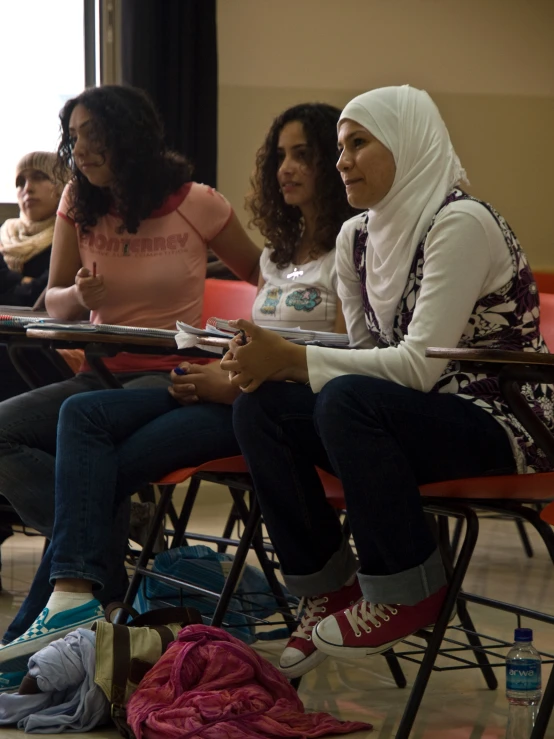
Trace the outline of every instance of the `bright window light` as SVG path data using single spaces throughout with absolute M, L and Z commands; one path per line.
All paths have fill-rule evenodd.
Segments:
M 0 46 L 0 88 L 2 96 L 2 108 L 0 130 L 0 202 L 15 202 L 15 165 L 24 154 L 37 150 L 55 151 L 59 140 L 59 112 L 65 101 L 84 90 L 85 65 L 83 21 L 84 3 L 77 0 L 19 0 L 12 2 L 1 0 L 0 5 L 0 27 L 3 31 Z

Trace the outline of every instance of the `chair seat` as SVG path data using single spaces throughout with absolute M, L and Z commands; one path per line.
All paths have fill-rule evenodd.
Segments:
M 504 500 L 538 502 L 554 500 L 554 472 L 542 473 L 519 475 L 505 475 L 469 478 L 426 484 L 420 486 L 421 495 L 425 497 L 434 497 L 471 500 Z M 319 476 L 323 483 L 328 500 L 336 508 L 341 509 L 345 507 L 342 485 L 336 477 L 319 469 Z M 554 509 L 551 515 L 554 520 Z
M 179 469 L 165 476 L 156 483 L 159 485 L 175 485 L 184 482 L 189 479 L 194 475 L 201 472 L 228 473 L 240 474 L 249 472 L 243 456 L 235 456 L 233 457 L 223 458 L 211 461 L 198 466 Z

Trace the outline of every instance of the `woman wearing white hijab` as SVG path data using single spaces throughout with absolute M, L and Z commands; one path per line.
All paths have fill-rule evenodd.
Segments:
M 232 381 L 244 390 L 234 406 L 234 429 L 251 472 L 267 526 L 290 591 L 306 599 L 304 617 L 281 657 L 280 667 L 287 676 L 296 678 L 329 656 L 353 658 L 380 653 L 416 631 L 435 623 L 446 592 L 442 563 L 422 509 L 418 485 L 442 480 L 502 473 L 543 471 L 549 464 L 503 402 L 495 376 L 464 374 L 456 364 L 425 358 L 426 346 L 485 347 L 542 352 L 547 350 L 539 330 L 538 294 L 527 260 L 508 224 L 492 207 L 456 188 L 466 178 L 439 112 L 427 93 L 404 85 L 374 90 L 353 99 L 345 108 L 338 123 L 339 162 L 350 205 L 367 210 L 345 223 L 337 240 L 337 274 L 352 350 L 294 345 L 241 319 L 237 323 L 250 337 L 246 347 L 234 343 L 221 365 L 234 374 Z M 314 466 L 334 472 L 342 481 L 359 565 L 341 534 L 338 520 L 326 500 Z M 526 392 L 549 427 L 553 425 L 553 388 L 527 386 Z M 294 382 L 264 384 L 269 379 Z

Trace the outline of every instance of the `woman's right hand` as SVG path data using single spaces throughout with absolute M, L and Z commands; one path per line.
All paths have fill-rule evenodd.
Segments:
M 97 310 L 105 301 L 106 293 L 106 289 L 102 275 L 93 276 L 87 268 L 82 267 L 77 273 L 75 278 L 76 292 L 78 302 L 85 308 L 89 310 Z

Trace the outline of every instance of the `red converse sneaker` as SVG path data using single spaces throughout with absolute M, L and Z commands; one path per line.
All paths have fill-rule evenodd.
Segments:
M 434 625 L 446 594 L 446 585 L 440 590 L 414 606 L 378 604 L 372 604 L 363 599 L 352 607 L 328 617 L 315 625 L 312 644 L 320 651 L 327 655 L 339 658 L 362 658 L 369 655 L 382 653 L 420 629 Z
M 299 615 L 304 608 L 303 616 L 296 630 L 291 636 L 280 658 L 279 669 L 284 675 L 290 679 L 302 676 L 325 660 L 327 655 L 317 650 L 312 640 L 312 632 L 315 625 L 322 621 L 326 614 L 330 614 L 356 603 L 362 596 L 357 577 L 351 585 L 344 586 L 341 590 L 302 600 L 299 607 Z

